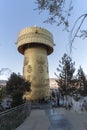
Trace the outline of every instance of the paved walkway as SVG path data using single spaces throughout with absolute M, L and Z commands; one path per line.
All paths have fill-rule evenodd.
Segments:
M 70 111 L 68 110 L 62 109 L 64 108 L 58 108 L 60 109 L 56 109 L 57 113 L 59 113 L 63 114 L 70 123 L 72 126 L 73 127 L 72 130 L 87 130 L 87 111 L 85 112 L 75 112 L 71 110 Z
M 48 130 L 48 129 L 50 125 L 50 123 L 48 117 L 45 112 L 46 111 L 42 110 L 36 109 L 37 110 L 32 110 L 30 116 L 26 118 L 26 119 L 23 124 L 22 124 L 15 130 Z
M 66 110 L 63 108 L 58 108 L 54 109 L 46 110 L 42 110 L 36 109 L 38 110 L 32 110 L 30 116 L 26 118 L 26 119 L 23 124 L 22 124 L 17 128 L 15 129 L 17 130 L 87 130 L 87 112 L 78 113 L 76 112 Z M 65 129 L 63 128 L 65 127 L 67 128 Z M 68 126 L 70 125 L 70 127 L 67 127 Z

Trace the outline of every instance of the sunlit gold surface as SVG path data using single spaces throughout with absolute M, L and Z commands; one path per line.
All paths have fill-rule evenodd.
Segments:
M 24 60 L 23 75 L 25 79 L 30 81 L 31 83 L 31 91 L 30 93 L 26 93 L 26 97 L 32 100 L 37 100 L 43 98 L 49 97 L 50 96 L 49 85 L 49 79 L 48 64 L 47 55 L 51 54 L 53 51 L 53 38 L 51 33 L 45 29 L 37 27 L 29 27 L 31 28 L 26 28 L 19 32 L 17 43 L 18 47 L 18 51 L 23 54 L 24 54 Z

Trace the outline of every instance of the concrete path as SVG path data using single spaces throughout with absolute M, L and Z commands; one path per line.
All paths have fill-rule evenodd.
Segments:
M 15 129 L 18 130 L 48 130 L 48 129 L 50 125 L 50 123 L 48 117 L 45 112 L 46 111 L 42 110 L 36 109 L 37 110 L 32 110 L 30 116 L 27 118 L 26 119 L 23 124 L 22 124 L 17 128 Z
M 18 130 L 87 130 L 87 112 L 85 112 L 79 113 L 67 110 L 66 110 L 63 108 L 57 108 L 55 109 L 56 108 L 52 109 L 39 110 L 32 110 L 30 115 L 24 122 L 24 123 L 17 128 L 15 129 Z
M 48 116 L 50 121 L 50 125 L 49 130 L 72 130 L 72 124 L 70 124 L 69 120 L 67 120 L 66 116 L 64 114 L 60 113 L 59 114 L 55 108 L 51 109 L 45 110 Z
M 63 108 L 58 108 L 60 109 L 56 109 L 57 113 L 59 113 L 63 114 L 72 126 L 72 130 L 87 130 L 87 111 L 85 112 L 77 112 L 70 110 L 66 110 Z

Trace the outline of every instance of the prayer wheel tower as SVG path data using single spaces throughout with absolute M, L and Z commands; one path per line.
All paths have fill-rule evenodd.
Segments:
M 18 47 L 18 51 L 22 54 L 24 55 L 24 60 L 23 75 L 25 79 L 31 82 L 31 92 L 25 94 L 26 98 L 33 100 L 36 100 L 44 98 L 49 98 L 50 94 L 49 81 L 49 77 L 48 64 L 47 55 L 50 55 L 53 51 L 53 37 L 51 33 L 47 30 L 39 27 L 34 26 L 36 27 L 29 27 L 24 29 L 19 32 L 17 43 Z

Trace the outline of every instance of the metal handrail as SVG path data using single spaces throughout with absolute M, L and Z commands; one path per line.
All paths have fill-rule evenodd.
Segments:
M 23 104 L 21 105 L 10 109 L 0 113 L 0 130 L 13 130 L 21 124 L 24 120 L 30 113 L 31 109 L 31 105 L 28 103 Z
M 6 110 L 2 112 L 0 112 L 0 117 L 5 115 L 15 110 L 15 111 L 23 107 L 26 103 L 21 105 L 20 105 L 16 107 Z

